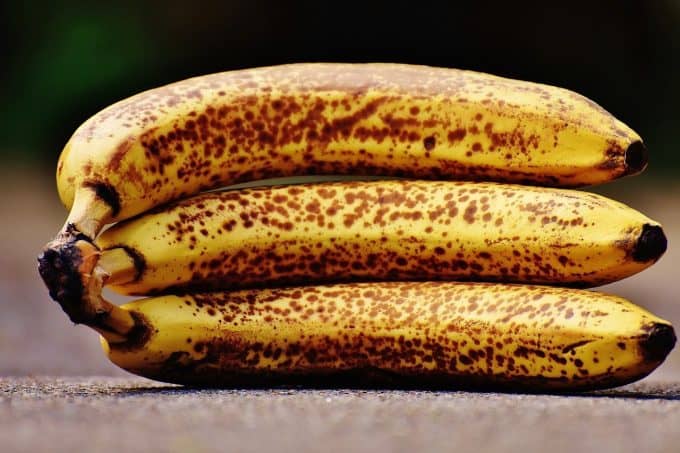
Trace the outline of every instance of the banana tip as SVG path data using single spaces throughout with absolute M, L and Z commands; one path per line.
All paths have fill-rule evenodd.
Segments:
M 648 161 L 648 151 L 643 142 L 638 140 L 629 145 L 625 153 L 625 162 L 627 174 L 632 175 L 640 173 L 647 167 Z
M 644 224 L 642 231 L 633 249 L 633 259 L 638 262 L 646 262 L 652 260 L 656 260 L 664 254 L 667 248 L 667 239 L 662 228 L 657 225 Z
M 674 347 L 676 342 L 676 336 L 673 328 L 670 324 L 654 323 L 648 330 L 646 335 L 639 344 L 646 360 L 652 362 L 662 362 Z

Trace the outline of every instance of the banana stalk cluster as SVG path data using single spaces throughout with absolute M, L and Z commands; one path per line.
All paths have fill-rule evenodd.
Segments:
M 390 64 L 298 64 L 206 75 L 150 90 L 103 109 L 77 129 L 61 154 L 57 170 L 58 193 L 69 212 L 65 225 L 39 256 L 39 271 L 49 290 L 71 320 L 97 330 L 110 360 L 128 371 L 162 381 L 205 386 L 282 384 L 517 389 L 528 391 L 586 390 L 621 385 L 644 377 L 661 364 L 676 342 L 671 324 L 621 298 L 583 289 L 629 277 L 655 263 L 667 248 L 662 226 L 635 210 L 608 198 L 572 189 L 642 172 L 647 165 L 647 151 L 639 135 L 592 101 L 565 89 L 460 70 Z M 210 191 L 225 186 L 267 178 L 306 175 L 353 175 L 355 180 Z M 122 294 L 152 296 L 116 307 L 101 295 L 105 285 Z

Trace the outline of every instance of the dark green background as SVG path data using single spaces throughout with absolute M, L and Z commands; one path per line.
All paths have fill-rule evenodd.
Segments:
M 407 1 L 376 2 L 272 1 L 118 1 L 106 5 L 74 0 L 57 2 L 4 2 L 0 14 L 0 50 L 5 57 L 1 77 L 0 152 L 11 159 L 38 160 L 51 170 L 64 143 L 80 123 L 106 105 L 142 90 L 195 75 L 237 68 L 305 61 L 390 61 L 466 68 L 567 87 L 590 97 L 641 133 L 651 151 L 651 172 L 672 176 L 680 165 L 675 139 L 680 122 L 680 0 L 535 2 L 445 2 Z

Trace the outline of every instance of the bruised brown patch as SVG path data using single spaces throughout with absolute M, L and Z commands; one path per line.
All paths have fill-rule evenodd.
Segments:
M 121 163 L 136 142 L 135 136 L 130 135 L 122 140 L 116 148 L 114 152 L 108 162 L 107 166 L 107 170 L 112 172 L 116 172 L 120 170 Z

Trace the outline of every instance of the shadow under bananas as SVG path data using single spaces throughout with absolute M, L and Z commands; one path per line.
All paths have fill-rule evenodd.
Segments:
M 434 390 L 430 389 L 414 390 L 392 389 L 325 388 L 321 387 L 315 388 L 299 386 L 293 387 L 285 386 L 266 389 L 262 388 L 205 388 L 168 386 L 166 387 L 132 388 L 111 389 L 102 395 L 122 397 L 157 396 L 184 396 L 188 395 L 205 396 L 217 394 L 234 393 L 245 391 L 252 391 L 265 396 L 275 393 L 279 394 L 283 393 L 293 395 L 302 392 L 315 391 L 332 394 L 349 392 L 366 394 L 403 393 L 457 393 L 464 394 L 470 392 L 458 390 Z M 650 391 L 625 390 L 613 390 L 578 393 L 532 393 L 510 392 L 502 395 L 549 396 L 571 398 L 602 398 L 640 400 L 657 400 L 680 401 L 680 389 L 673 391 L 664 390 Z M 488 396 L 498 395 L 498 392 L 486 391 L 482 393 Z
M 225 387 L 207 387 L 168 385 L 156 385 L 145 387 L 115 386 L 96 392 L 97 396 L 135 397 L 146 396 L 201 396 L 249 393 L 251 396 L 294 395 L 311 392 L 318 393 L 321 398 L 340 394 L 362 396 L 381 394 L 391 394 L 395 396 L 406 394 L 411 396 L 444 394 L 451 395 L 467 395 L 473 393 L 487 397 L 502 396 L 544 396 L 570 398 L 605 398 L 627 400 L 657 400 L 680 401 L 680 384 L 674 383 L 659 382 L 634 384 L 612 389 L 581 392 L 557 392 L 517 390 L 504 390 L 488 388 L 429 386 L 408 386 L 382 385 L 378 386 L 342 385 L 337 382 L 325 383 L 269 386 L 259 385 L 237 385 Z

